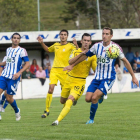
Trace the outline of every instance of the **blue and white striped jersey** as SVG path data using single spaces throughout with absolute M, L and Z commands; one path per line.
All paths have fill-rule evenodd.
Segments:
M 116 60 L 117 59 L 111 59 L 107 57 L 106 53 L 106 49 L 112 44 L 116 44 L 120 50 L 119 57 L 120 59 L 124 58 L 124 55 L 121 47 L 117 44 L 111 41 L 109 45 L 105 47 L 103 46 L 103 42 L 99 42 L 94 44 L 86 54 L 88 56 L 96 55 L 97 57 L 97 65 L 95 75 L 95 79 L 99 80 L 108 79 L 115 79 L 116 72 L 115 71 L 114 64 Z
M 5 55 L 2 62 L 5 62 L 7 57 Z
M 6 53 L 6 64 L 1 76 L 11 79 L 12 79 L 13 75 L 20 71 L 22 63 L 22 61 L 27 62 L 25 61 L 29 61 L 28 56 L 28 55 L 25 49 L 20 47 L 19 45 L 17 48 L 13 48 L 11 47 L 7 48 Z

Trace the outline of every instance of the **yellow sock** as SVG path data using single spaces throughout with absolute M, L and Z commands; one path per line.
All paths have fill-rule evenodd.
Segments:
M 46 111 L 49 112 L 49 110 L 52 100 L 52 94 L 49 94 L 48 92 L 46 99 Z
M 68 99 L 66 102 L 65 106 L 62 110 L 60 114 L 61 115 L 59 115 L 57 120 L 60 122 L 69 112 L 73 103 L 72 100 Z
M 63 105 L 63 109 L 65 107 L 66 103 L 64 103 Z

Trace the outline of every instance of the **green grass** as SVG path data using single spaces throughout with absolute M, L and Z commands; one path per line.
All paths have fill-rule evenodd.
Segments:
M 140 93 L 125 93 L 123 94 L 109 94 L 108 99 L 104 101 L 101 105 L 99 105 L 97 113 L 95 119 L 95 123 L 91 125 L 87 125 L 84 123 L 88 120 L 90 104 L 86 103 L 84 100 L 84 96 L 82 96 L 77 105 L 71 109 L 70 113 L 66 117 L 65 119 L 60 122 L 58 126 L 51 126 L 51 123 L 56 120 L 63 106 L 59 102 L 59 98 L 53 98 L 50 115 L 45 119 L 41 119 L 41 115 L 43 112 L 45 105 L 45 99 L 37 99 L 21 100 L 17 100 L 17 103 L 21 110 L 22 119 L 18 122 L 15 121 L 15 115 L 13 110 L 12 110 L 10 104 L 7 108 L 5 113 L 2 113 L 2 119 L 0 123 L 0 139 L 28 140 L 139 140 L 140 138 Z

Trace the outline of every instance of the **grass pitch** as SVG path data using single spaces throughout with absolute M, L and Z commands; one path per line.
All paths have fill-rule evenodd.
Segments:
M 53 98 L 52 105 L 51 104 L 50 115 L 46 118 L 42 120 L 41 116 L 45 107 L 45 99 L 35 99 L 21 100 L 17 100 L 17 103 L 21 110 L 21 120 L 18 122 L 15 121 L 15 115 L 10 105 L 8 106 L 5 113 L 2 113 L 2 119 L 0 122 L 0 139 L 29 140 L 139 140 L 140 138 L 140 93 L 125 93 L 121 94 L 109 94 L 108 99 L 104 101 L 101 105 L 99 105 L 95 119 L 95 123 L 90 125 L 85 124 L 88 119 L 89 115 L 90 104 L 86 103 L 83 96 L 79 100 L 77 105 L 73 107 L 67 116 L 60 122 L 58 126 L 51 126 L 52 122 L 56 120 L 63 106 L 59 102 L 59 98 Z

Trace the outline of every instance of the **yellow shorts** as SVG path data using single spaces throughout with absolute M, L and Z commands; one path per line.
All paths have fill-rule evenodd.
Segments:
M 61 97 L 66 98 L 68 98 L 69 95 L 71 95 L 76 99 L 74 100 L 78 100 L 80 98 L 84 91 L 85 87 L 86 79 L 75 78 L 68 76 L 67 76 L 66 80 L 61 92 Z
M 62 87 L 63 87 L 64 84 L 67 76 L 66 71 L 63 71 L 63 68 L 52 68 L 50 73 L 50 77 L 49 80 L 50 80 L 49 84 L 53 84 L 57 85 L 58 80 L 59 80 Z

